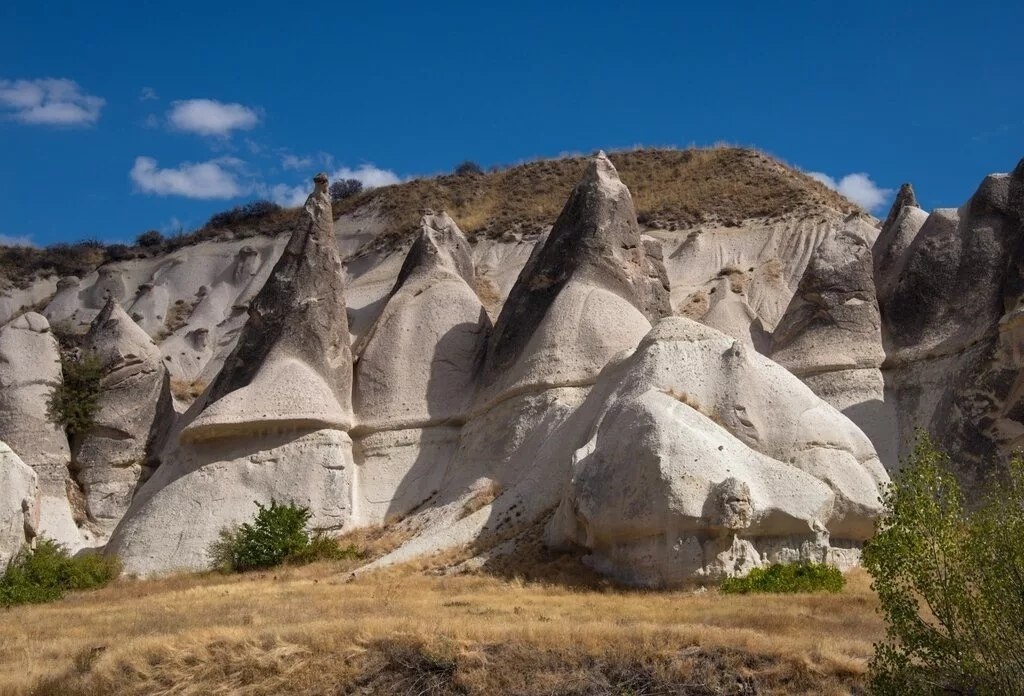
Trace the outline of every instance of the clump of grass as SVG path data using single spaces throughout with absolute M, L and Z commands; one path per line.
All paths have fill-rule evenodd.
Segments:
M 0 578 L 0 606 L 6 607 L 24 604 L 35 604 L 55 601 L 61 598 L 69 591 L 92 589 L 104 586 L 120 574 L 121 566 L 117 558 L 89 552 L 72 558 L 62 546 L 48 539 L 41 539 L 34 549 L 25 548 L 14 559 Z
M 218 541 L 213 544 L 209 552 L 215 568 L 224 572 L 243 572 L 274 567 L 286 563 L 299 565 L 322 560 L 344 560 L 359 557 L 359 550 L 353 545 L 342 547 L 337 540 L 318 530 L 311 535 L 307 528 L 311 514 L 308 508 L 291 504 L 280 505 L 273 500 L 268 507 L 257 503 L 258 511 L 252 523 L 244 523 L 235 528 L 223 530 Z
M 766 567 L 753 569 L 747 576 L 739 578 L 728 578 L 722 582 L 720 589 L 725 594 L 773 593 L 841 592 L 846 581 L 841 571 L 831 565 L 812 563 L 794 563 L 792 564 L 772 564 Z

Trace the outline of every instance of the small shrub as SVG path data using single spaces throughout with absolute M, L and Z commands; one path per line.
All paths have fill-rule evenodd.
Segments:
M 304 564 L 319 560 L 341 560 L 360 556 L 358 550 L 351 546 L 343 548 L 333 539 L 321 532 L 315 532 L 312 537 L 306 529 L 311 513 L 307 508 L 292 504 L 280 505 L 272 501 L 269 507 L 256 503 L 258 510 L 253 522 L 243 524 L 233 529 L 222 530 L 218 541 L 211 547 L 210 554 L 214 567 L 223 572 L 242 572 L 273 567 L 286 563 Z
M 106 247 L 106 254 L 108 259 L 115 262 L 124 261 L 132 259 L 136 256 L 127 245 L 121 244 L 113 244 Z
M 472 161 L 467 160 L 458 165 L 453 172 L 456 176 L 479 175 L 484 174 L 483 170 L 479 165 Z
M 721 583 L 721 592 L 729 594 L 767 593 L 840 592 L 845 584 L 845 577 L 838 569 L 829 564 L 806 563 L 772 564 L 766 567 L 753 569 L 747 576 L 740 578 L 728 578 Z
M 251 222 L 270 215 L 281 210 L 281 206 L 268 200 L 258 200 L 215 214 L 207 222 L 207 227 L 228 227 Z
M 120 574 L 121 567 L 117 558 L 94 553 L 87 553 L 71 558 L 62 546 L 48 539 L 41 539 L 34 549 L 23 549 L 10 564 L 0 579 L 0 606 L 12 606 L 21 604 L 50 602 L 62 598 L 67 591 L 85 590 L 104 586 Z
M 158 230 L 149 230 L 139 235 L 136 239 L 136 245 L 143 248 L 152 250 L 162 247 L 165 241 L 163 236 Z
M 62 353 L 63 381 L 53 387 L 48 400 L 48 414 L 52 422 L 64 428 L 69 438 L 87 433 L 93 426 L 101 390 L 100 385 L 103 374 L 103 365 L 97 356 L 88 352 Z
M 342 179 L 332 183 L 329 189 L 332 201 L 339 201 L 359 194 L 363 189 L 363 185 L 359 180 L 353 179 Z
M 887 640 L 877 645 L 870 666 L 871 686 L 876 694 L 960 693 L 965 694 L 1021 694 L 1024 683 L 1024 460 L 1015 458 L 1003 478 L 992 481 L 975 510 L 968 510 L 948 456 L 925 437 L 920 439 L 911 458 L 882 497 L 886 513 L 875 536 L 866 547 L 862 562 L 872 577 L 887 627 Z

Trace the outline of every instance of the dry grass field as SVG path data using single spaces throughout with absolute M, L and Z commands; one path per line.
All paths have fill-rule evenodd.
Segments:
M 14 608 L 0 612 L 0 695 L 57 694 L 64 696 L 111 694 L 647 694 L 841 694 L 862 692 L 867 658 L 883 631 L 866 574 L 854 572 L 842 594 L 733 596 L 711 591 L 642 592 L 625 590 L 586 580 L 574 584 L 531 581 L 485 574 L 437 575 L 414 567 L 352 577 L 343 564 L 322 564 L 237 576 L 193 575 L 146 581 L 125 580 L 102 590 L 75 595 L 55 604 Z

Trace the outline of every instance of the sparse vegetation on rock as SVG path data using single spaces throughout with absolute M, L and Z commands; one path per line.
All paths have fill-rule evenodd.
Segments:
M 92 428 L 99 404 L 100 386 L 103 375 L 103 365 L 99 358 L 91 352 L 63 352 L 61 357 L 63 377 L 63 381 L 52 388 L 48 403 L 48 414 L 54 423 L 63 427 L 69 438 L 86 433 Z

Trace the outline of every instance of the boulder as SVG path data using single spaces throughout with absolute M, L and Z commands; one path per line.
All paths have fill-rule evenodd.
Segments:
M 87 433 L 78 437 L 73 444 L 73 468 L 85 495 L 86 509 L 91 522 L 107 536 L 127 509 L 141 478 L 157 466 L 156 455 L 175 417 L 169 390 L 169 379 L 158 347 L 140 326 L 133 321 L 112 297 L 93 322 L 83 341 L 82 349 L 96 356 L 104 368 L 94 427 Z
M 38 481 L 37 474 L 16 455 L 4 442 L 0 442 L 0 574 L 5 569 L 10 561 L 22 547 L 30 544 L 39 532 Z
M 54 423 L 48 414 L 48 402 L 54 387 L 62 382 L 62 371 L 58 344 L 50 329 L 48 321 L 40 314 L 29 312 L 16 318 L 0 329 L 0 438 L 38 474 L 40 491 L 39 506 L 40 521 L 39 534 L 65 545 L 74 552 L 86 543 L 78 525 L 85 522 L 84 511 L 73 508 L 71 498 L 78 490 L 69 473 L 70 451 L 64 430 Z
M 256 503 L 293 503 L 310 508 L 312 527 L 337 531 L 350 521 L 353 477 L 352 442 L 347 432 L 353 421 L 351 402 L 352 367 L 341 268 L 334 237 L 326 175 L 320 174 L 306 203 L 304 223 L 297 228 L 263 288 L 254 299 L 237 345 L 213 382 L 185 416 L 176 444 L 173 439 L 154 475 L 142 486 L 108 543 L 107 550 L 120 556 L 127 572 L 143 575 L 208 568 L 210 549 L 222 530 L 253 518 Z
M 564 441 L 557 458 L 572 460 L 572 479 L 545 535 L 550 546 L 580 546 L 589 550 L 593 566 L 628 583 L 656 586 L 740 574 L 768 562 L 803 559 L 848 566 L 855 563 L 881 512 L 879 493 L 889 479 L 867 437 L 850 421 L 782 367 L 722 333 L 680 316 L 660 321 L 630 357 L 607 371 L 574 418 L 589 421 L 589 427 L 553 436 Z

